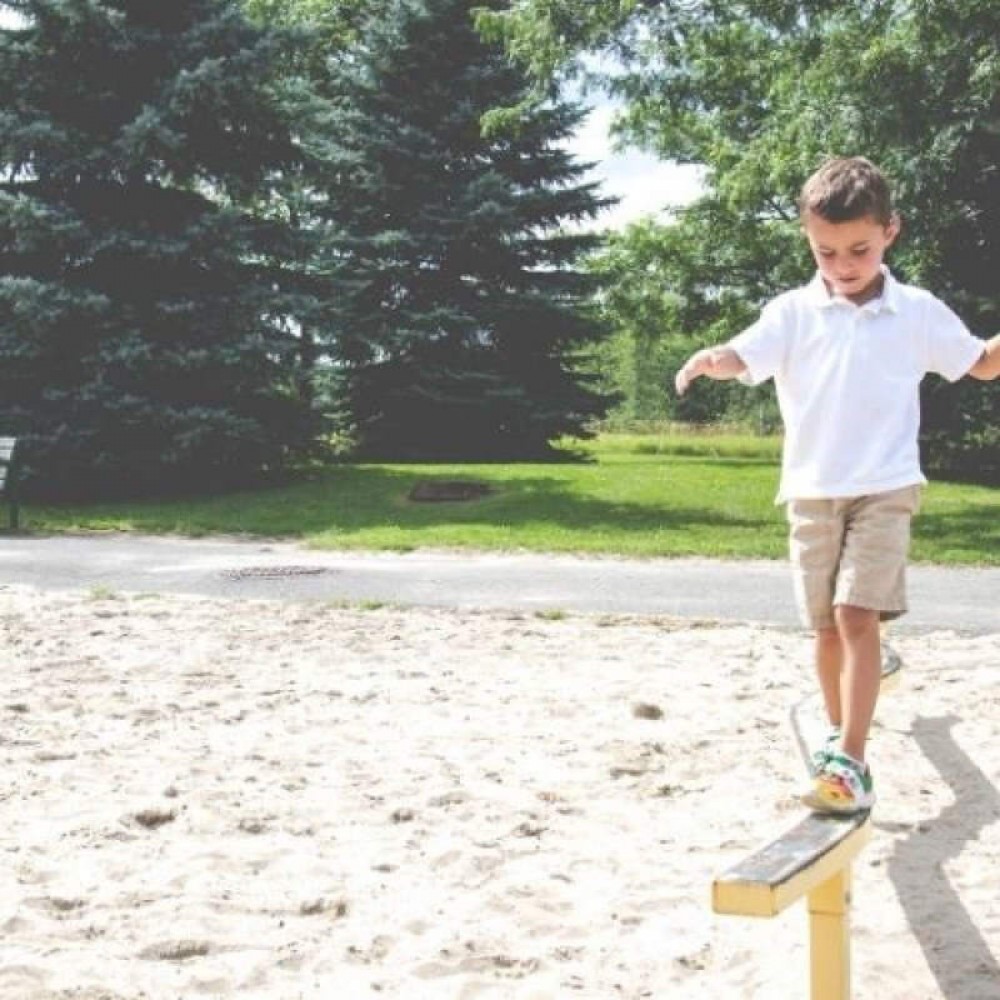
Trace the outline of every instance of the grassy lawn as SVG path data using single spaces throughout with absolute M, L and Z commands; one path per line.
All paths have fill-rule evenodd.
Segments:
M 586 462 L 543 464 L 472 464 L 454 465 L 348 464 L 332 466 L 299 483 L 275 489 L 201 499 L 69 507 L 28 507 L 26 525 L 35 531 L 114 530 L 195 535 L 222 533 L 299 539 L 317 547 L 407 550 L 423 547 L 570 552 L 632 556 L 697 556 L 743 558 L 785 558 L 786 532 L 782 509 L 772 504 L 778 476 L 779 440 L 745 435 L 696 435 L 665 431 L 661 434 L 607 435 L 577 447 L 588 455 Z M 924 509 L 916 523 L 913 556 L 919 562 L 1000 565 L 1000 489 L 936 482 L 925 494 Z M 413 503 L 406 496 L 418 481 L 472 479 L 489 484 L 495 492 L 479 501 L 454 503 Z

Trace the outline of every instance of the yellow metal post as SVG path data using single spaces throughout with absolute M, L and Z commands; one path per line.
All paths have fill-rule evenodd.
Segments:
M 849 862 L 829 879 L 818 886 L 808 894 L 808 907 L 810 931 L 810 964 L 811 1000 L 850 1000 L 851 989 L 850 927 L 851 867 Z

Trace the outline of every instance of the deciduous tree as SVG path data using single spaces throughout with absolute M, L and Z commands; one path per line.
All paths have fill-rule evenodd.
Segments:
M 624 102 L 620 134 L 666 159 L 705 166 L 707 207 L 727 221 L 725 230 L 705 229 L 706 244 L 715 247 L 732 232 L 741 237 L 723 257 L 725 274 L 711 269 L 723 286 L 756 308 L 788 278 L 805 278 L 811 266 L 805 255 L 794 259 L 798 274 L 772 268 L 765 238 L 781 228 L 796 230 L 795 197 L 804 179 L 829 154 L 864 154 L 880 164 L 892 178 L 905 228 L 891 264 L 903 278 L 926 286 L 950 303 L 977 334 L 992 334 L 1000 325 L 1000 170 L 1000 55 L 1000 6 L 990 0 L 870 0 L 849 3 L 812 0 L 526 0 L 505 10 L 485 12 L 482 22 L 531 65 L 543 84 L 581 71 L 597 77 Z M 924 385 L 924 426 L 930 464 L 995 478 L 1000 475 L 1000 399 L 991 387 L 968 383 L 955 388 L 930 379 Z M 695 282 L 706 255 L 691 248 L 680 256 Z M 697 219 L 706 206 L 691 209 Z

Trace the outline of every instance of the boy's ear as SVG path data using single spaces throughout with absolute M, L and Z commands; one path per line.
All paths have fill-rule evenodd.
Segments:
M 899 214 L 894 212 L 890 218 L 889 222 L 886 227 L 887 246 L 892 244 L 900 234 L 902 222 Z

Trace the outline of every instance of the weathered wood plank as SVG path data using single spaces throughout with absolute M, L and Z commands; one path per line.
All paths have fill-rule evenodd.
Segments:
M 870 813 L 863 812 L 853 816 L 841 817 L 810 814 L 795 826 L 718 877 L 713 884 L 713 909 L 719 913 L 753 916 L 774 916 L 791 904 L 831 878 L 858 854 L 871 837 Z

